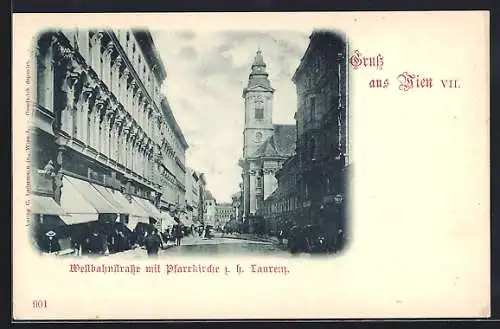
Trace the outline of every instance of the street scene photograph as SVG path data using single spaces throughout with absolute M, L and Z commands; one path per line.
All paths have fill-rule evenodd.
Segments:
M 349 177 L 350 167 L 347 38 L 341 31 L 320 29 L 310 30 L 230 30 L 224 31 L 62 28 L 41 31 L 34 40 L 30 69 L 32 84 L 32 109 L 29 133 L 29 179 L 30 199 L 27 229 L 32 247 L 41 255 L 59 257 L 105 257 L 127 259 L 230 255 L 279 256 L 342 255 L 352 238 L 349 228 Z

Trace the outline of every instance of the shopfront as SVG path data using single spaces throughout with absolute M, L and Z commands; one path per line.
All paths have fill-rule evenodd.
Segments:
M 32 218 L 30 225 L 31 227 L 32 239 L 35 244 L 34 247 L 38 249 L 38 251 L 52 253 L 70 249 L 68 245 L 69 235 L 69 231 L 67 225 L 61 220 L 59 216 L 66 215 L 68 214 L 55 202 L 53 198 L 49 196 L 32 194 L 30 202 Z

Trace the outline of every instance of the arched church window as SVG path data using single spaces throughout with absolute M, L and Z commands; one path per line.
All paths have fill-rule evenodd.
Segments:
M 264 103 L 261 97 L 255 101 L 255 119 L 263 119 L 264 117 Z

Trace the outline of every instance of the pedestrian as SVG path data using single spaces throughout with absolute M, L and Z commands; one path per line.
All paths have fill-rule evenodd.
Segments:
M 282 245 L 283 243 L 283 231 L 281 228 L 278 234 L 279 244 Z
M 158 234 L 158 230 L 155 228 L 152 233 L 148 235 L 145 239 L 145 243 L 148 256 L 151 257 L 156 257 L 158 254 L 159 249 L 163 244 Z
M 181 245 L 182 231 L 182 227 L 179 225 L 178 224 L 175 228 L 176 245 L 179 246 Z

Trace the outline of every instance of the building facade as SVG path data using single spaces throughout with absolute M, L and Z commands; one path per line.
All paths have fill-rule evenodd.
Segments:
M 185 179 L 186 195 L 186 209 L 188 221 L 193 224 L 197 224 L 199 221 L 199 202 L 200 198 L 199 194 L 200 188 L 200 180 L 197 172 L 190 168 L 187 168 L 186 173 Z
M 161 164 L 160 169 L 162 173 L 160 183 L 162 187 L 162 192 L 160 200 L 160 208 L 168 211 L 176 218 L 187 220 L 186 201 L 186 193 L 185 178 L 187 170 L 185 164 L 185 155 L 188 145 L 179 126 L 174 117 L 170 106 L 166 97 L 161 97 L 161 109 L 165 119 L 162 123 L 160 140 L 161 152 Z
M 243 219 L 242 212 L 243 214 L 242 207 L 242 194 L 241 190 L 242 184 L 240 184 L 240 191 L 237 192 L 232 195 L 233 219 L 234 218 L 238 223 L 242 223 Z
M 159 209 L 162 200 L 169 192 L 162 185 L 168 171 L 172 172 L 177 180 L 184 180 L 184 176 L 166 161 L 164 136 L 168 134 L 169 129 L 182 135 L 173 118 L 166 115 L 162 105 L 165 99 L 159 90 L 166 77 L 166 71 L 149 32 L 145 31 L 118 29 L 112 30 L 84 30 L 75 28 L 71 30 L 55 30 L 39 34 L 34 46 L 34 102 L 33 119 L 30 132 L 32 201 L 31 208 L 39 232 L 47 231 L 50 242 L 55 241 L 50 235 L 65 236 L 74 244 L 82 246 L 82 239 L 92 231 L 102 235 L 105 250 L 114 223 L 121 223 L 134 231 L 140 223 L 150 225 L 172 225 L 173 218 Z M 180 146 L 179 153 L 180 163 L 185 160 Z M 38 238 L 40 244 L 44 238 L 42 233 Z
M 311 34 L 309 45 L 292 79 L 296 86 L 298 106 L 296 114 L 297 134 L 298 190 L 299 214 L 296 216 L 309 224 L 324 226 L 333 231 L 345 230 L 345 217 L 346 194 L 345 171 L 348 164 L 348 101 L 346 92 L 347 82 L 346 44 L 343 37 L 328 31 L 315 31 Z
M 217 203 L 216 199 L 213 196 L 211 192 L 207 189 L 205 189 L 204 194 L 204 222 L 205 226 L 215 227 L 216 225 Z
M 295 115 L 297 130 L 296 154 L 288 159 L 277 173 L 278 187 L 265 202 L 264 217 L 267 231 L 271 233 L 281 229 L 288 230 L 295 225 L 302 227 L 310 225 L 321 227 L 321 231 L 331 233 L 346 232 L 349 158 L 348 119 L 346 53 L 346 44 L 342 37 L 332 32 L 315 31 L 311 34 L 309 45 L 293 78 L 296 85 L 298 107 Z
M 216 214 L 215 227 L 218 228 L 224 228 L 224 227 L 234 216 L 234 211 L 232 203 L 220 203 L 216 205 Z
M 269 234 L 274 235 L 282 229 L 286 231 L 296 224 L 302 222 L 299 210 L 301 207 L 299 200 L 299 189 L 297 184 L 299 175 L 298 158 L 296 155 L 287 159 L 283 164 L 280 170 L 275 174 L 278 181 L 278 187 L 264 202 L 263 217 L 264 215 L 264 224 L 263 231 Z
M 206 174 L 204 173 L 200 173 L 198 174 L 199 180 L 199 193 L 198 214 L 198 219 L 199 223 L 204 224 L 204 221 L 206 217 L 205 197 L 207 188 Z
M 294 153 L 296 134 L 296 130 L 294 125 L 273 124 L 272 120 L 274 91 L 269 80 L 262 53 L 259 49 L 252 64 L 247 87 L 243 89 L 245 123 L 243 134 L 243 155 L 239 162 L 242 172 L 243 186 L 242 190 L 243 220 L 247 223 L 250 233 L 254 232 L 260 217 L 259 210 L 262 206 L 265 199 L 276 189 L 277 185 L 275 174 L 285 160 Z

